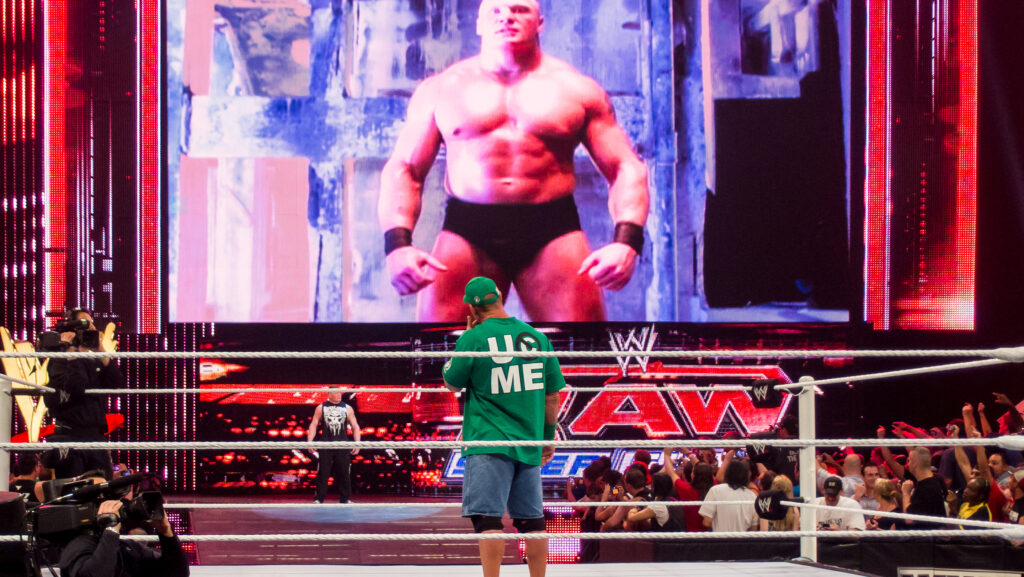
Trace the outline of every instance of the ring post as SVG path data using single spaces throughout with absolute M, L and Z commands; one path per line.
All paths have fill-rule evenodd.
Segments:
M 0 442 L 8 444 L 11 440 L 11 436 L 13 409 L 12 383 L 4 379 L 0 379 Z M 0 450 L 0 491 L 5 492 L 9 490 L 10 459 L 11 455 L 9 451 L 5 450 Z
M 814 440 L 816 435 L 815 396 L 814 386 L 801 388 L 798 397 L 799 439 L 804 440 Z M 800 448 L 799 457 L 800 496 L 807 502 L 812 502 L 816 495 L 816 462 L 814 445 Z M 817 537 L 801 537 L 801 557 L 813 562 L 817 562 Z M 814 531 L 816 527 L 816 515 L 814 510 L 804 510 L 800 516 L 800 531 Z M 813 377 L 805 376 L 800 378 L 799 382 L 813 381 Z

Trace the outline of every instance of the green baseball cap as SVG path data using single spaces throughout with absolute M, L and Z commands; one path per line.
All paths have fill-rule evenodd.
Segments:
M 492 303 L 496 301 L 500 298 L 500 293 L 494 281 L 486 277 L 475 277 L 468 282 L 465 288 L 464 302 L 476 306 L 484 305 Z

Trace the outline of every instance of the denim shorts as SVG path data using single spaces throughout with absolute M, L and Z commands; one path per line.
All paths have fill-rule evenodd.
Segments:
M 541 467 L 528 465 L 501 454 L 475 454 L 466 456 L 465 470 L 463 481 L 463 496 L 462 517 L 469 517 L 475 515 L 502 517 L 507 509 L 511 519 L 534 519 L 543 518 L 541 472 Z

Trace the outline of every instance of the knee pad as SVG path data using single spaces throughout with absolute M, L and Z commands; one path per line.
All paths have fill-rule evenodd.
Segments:
M 534 519 L 516 519 L 513 521 L 513 525 L 519 533 L 538 532 L 546 532 L 546 523 L 544 518 L 536 518 Z
M 502 517 L 479 515 L 472 515 L 470 517 L 475 533 L 481 533 L 487 531 L 503 531 Z

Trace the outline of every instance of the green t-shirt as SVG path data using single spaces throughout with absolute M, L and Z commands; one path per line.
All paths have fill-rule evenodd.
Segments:
M 443 368 L 444 381 L 453 387 L 465 389 L 465 412 L 463 424 L 463 439 L 468 440 L 542 440 L 545 417 L 545 395 L 560 390 L 566 385 L 558 361 L 555 357 L 525 359 L 503 354 L 479 358 L 458 357 L 449 359 Z M 522 321 L 510 318 L 490 318 L 459 336 L 455 351 L 491 351 L 497 353 L 528 350 L 553 351 L 548 338 Z M 464 449 L 463 454 L 503 454 L 529 465 L 541 465 L 541 447 L 477 447 Z

